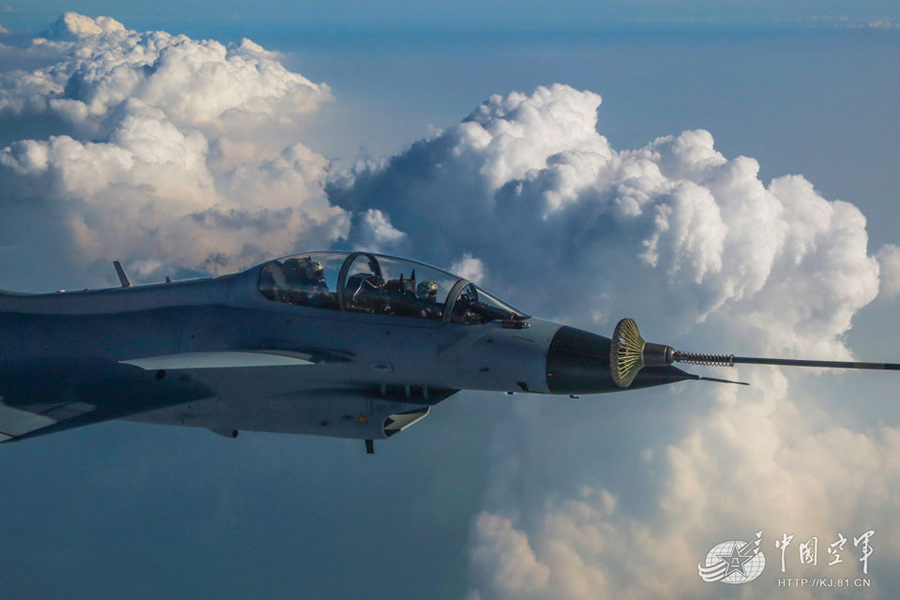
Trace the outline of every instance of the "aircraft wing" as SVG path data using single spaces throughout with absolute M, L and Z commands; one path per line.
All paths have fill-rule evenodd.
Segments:
M 241 350 L 177 353 L 119 361 L 88 359 L 54 358 L 11 360 L 0 361 L 0 443 L 16 441 L 106 421 L 126 418 L 216 396 L 216 392 L 191 373 L 197 370 L 218 370 L 235 373 L 247 368 L 303 366 L 347 362 L 350 356 L 345 353 L 320 349 L 273 348 L 261 350 Z
M 284 366 L 306 366 L 326 362 L 341 362 L 345 360 L 322 352 L 305 352 L 270 350 L 257 350 L 253 351 L 231 351 L 193 352 L 146 357 L 136 359 L 121 361 L 122 364 L 135 366 L 145 370 L 178 370 L 201 369 L 244 368 Z
M 35 360 L 0 361 L 0 442 L 10 442 L 133 415 L 138 413 L 210 397 L 214 394 L 209 388 L 189 377 L 158 377 L 159 371 L 149 371 L 136 366 L 100 360 L 41 359 Z

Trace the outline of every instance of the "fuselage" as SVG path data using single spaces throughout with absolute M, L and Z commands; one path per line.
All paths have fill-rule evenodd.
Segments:
M 416 318 L 411 310 L 357 308 L 343 297 L 331 307 L 281 300 L 262 287 L 263 265 L 240 273 L 213 278 L 131 287 L 36 295 L 0 293 L 0 434 L 14 440 L 68 427 L 58 424 L 76 415 L 86 422 L 118 418 L 165 424 L 200 426 L 219 432 L 243 430 L 276 431 L 374 439 L 390 435 L 384 424 L 402 414 L 424 416 L 432 405 L 460 390 L 579 394 L 618 391 L 609 376 L 609 338 L 533 318 L 454 322 L 441 315 L 453 302 L 435 302 L 426 318 Z M 648 370 L 634 388 L 680 380 L 681 371 L 671 368 Z M 459 293 L 461 279 L 445 285 Z

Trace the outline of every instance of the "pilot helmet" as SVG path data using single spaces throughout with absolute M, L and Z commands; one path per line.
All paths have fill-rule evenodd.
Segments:
M 304 257 L 300 263 L 300 270 L 307 279 L 320 279 L 324 277 L 324 267 L 321 262 L 312 260 L 310 257 Z
M 424 281 L 419 283 L 416 289 L 416 294 L 419 299 L 423 300 L 434 301 L 436 298 L 438 287 L 436 282 L 432 281 Z

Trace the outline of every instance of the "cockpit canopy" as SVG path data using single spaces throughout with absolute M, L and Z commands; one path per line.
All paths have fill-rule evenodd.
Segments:
M 271 261 L 262 266 L 259 277 L 259 292 L 272 301 L 324 309 L 416 318 L 464 324 L 481 325 L 491 321 L 524 322 L 528 316 L 467 280 L 424 264 L 385 255 L 357 252 L 310 252 Z

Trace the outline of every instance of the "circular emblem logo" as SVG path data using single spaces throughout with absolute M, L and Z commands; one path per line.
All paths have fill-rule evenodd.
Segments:
M 729 541 L 718 544 L 709 551 L 704 562 L 698 565 L 698 571 L 701 578 L 707 582 L 720 582 L 728 584 L 742 584 L 756 579 L 763 571 L 765 567 L 765 558 L 760 549 L 761 531 L 752 542 L 734 541 Z

